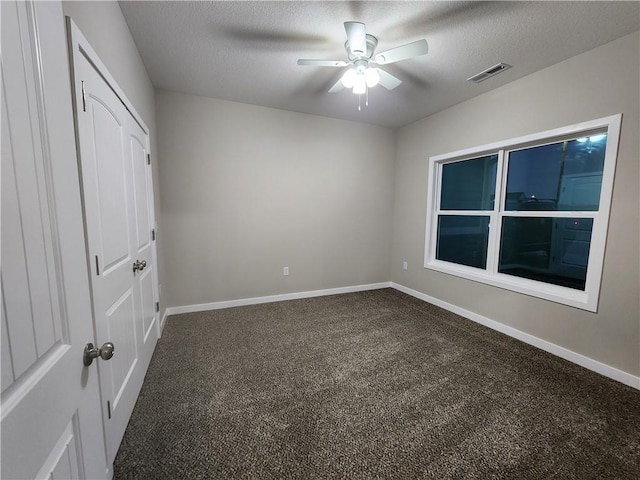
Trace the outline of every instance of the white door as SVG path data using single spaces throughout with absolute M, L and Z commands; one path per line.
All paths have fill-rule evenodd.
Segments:
M 129 114 L 127 147 L 130 151 L 133 177 L 133 201 L 135 217 L 135 230 L 133 234 L 135 258 L 145 263 L 144 269 L 136 271 L 134 286 L 138 300 L 136 315 L 141 326 L 142 340 L 141 344 L 147 358 L 147 363 L 150 358 L 157 340 L 159 319 L 157 300 L 157 273 L 155 269 L 155 234 L 153 208 L 153 182 L 147 144 L 148 136 L 137 122 Z
M 96 364 L 86 368 L 82 362 L 84 344 L 94 340 L 77 165 L 63 15 L 60 2 L 26 2 L 3 1 L 0 8 L 2 45 L 1 192 L 1 282 L 2 286 L 1 353 L 1 434 L 2 456 L 0 475 L 3 479 L 58 478 L 107 478 L 111 475 L 106 462 Z
M 148 164 L 148 136 L 125 106 L 126 99 L 116 93 L 117 89 L 108 73 L 77 28 L 70 22 L 72 41 L 76 111 L 85 220 L 96 331 L 99 342 L 112 342 L 115 346 L 114 357 L 108 362 L 100 362 L 99 368 L 108 462 L 112 463 L 123 436 L 138 395 L 158 337 L 156 310 L 156 295 L 152 230 L 153 220 L 150 168 Z

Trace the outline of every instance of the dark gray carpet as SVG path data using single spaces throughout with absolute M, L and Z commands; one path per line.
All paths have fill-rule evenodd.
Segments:
M 343 479 L 614 479 L 640 479 L 640 392 L 613 381 L 431 305 L 391 289 L 171 316 L 157 347 L 114 466 L 116 479 Z

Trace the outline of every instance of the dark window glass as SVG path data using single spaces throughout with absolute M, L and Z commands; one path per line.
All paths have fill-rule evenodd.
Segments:
M 513 151 L 509 153 L 505 210 L 518 211 L 536 210 L 541 211 L 598 211 L 605 151 L 607 138 L 606 134 L 598 134 L 587 137 L 536 147 Z
M 438 233 L 436 251 L 436 259 L 463 265 L 485 269 L 487 253 L 489 216 L 438 216 Z
M 585 283 L 593 223 L 593 219 L 579 218 L 519 217 L 504 217 L 503 222 L 500 255 L 499 272 L 520 277 L 581 290 L 585 290 Z
M 445 210 L 493 210 L 495 191 L 497 164 L 497 154 L 470 160 L 450 163 L 442 165 L 442 179 L 440 209 Z

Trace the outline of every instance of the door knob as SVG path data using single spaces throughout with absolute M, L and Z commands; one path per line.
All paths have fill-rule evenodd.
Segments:
M 104 360 L 108 360 L 112 358 L 114 353 L 114 344 L 110 342 L 106 342 L 100 348 L 94 347 L 93 343 L 87 343 L 84 349 L 83 356 L 83 362 L 86 367 L 92 364 L 94 358 L 100 357 Z
M 134 274 L 136 271 L 141 271 L 145 268 L 147 264 L 146 260 L 141 260 L 143 261 L 137 260 L 133 263 L 133 270 Z

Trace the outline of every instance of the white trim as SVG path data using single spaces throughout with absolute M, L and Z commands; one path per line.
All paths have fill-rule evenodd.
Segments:
M 70 38 L 71 55 L 75 57 L 78 53 L 84 56 L 86 59 L 104 79 L 109 86 L 120 99 L 125 107 L 139 124 L 146 134 L 149 135 L 149 129 L 144 121 L 127 97 L 116 81 L 90 44 L 86 37 L 84 36 L 71 17 L 65 16 L 68 27 L 68 34 Z M 74 67 L 72 67 L 72 78 L 74 78 Z M 77 63 L 77 60 L 72 63 Z
M 159 337 L 161 336 L 165 326 L 167 318 L 170 313 L 168 308 L 166 308 L 163 313 L 162 318 L 159 325 Z
M 392 281 L 390 287 L 424 301 L 445 309 L 463 317 L 502 333 L 588 369 L 636 389 L 640 390 L 640 377 L 615 368 L 537 337 L 465 309 L 412 289 Z
M 580 290 L 531 280 L 499 273 L 492 274 L 482 270 L 462 265 L 452 264 L 438 260 L 432 260 L 424 267 L 443 273 L 460 277 L 531 296 L 594 312 L 598 311 L 595 306 L 590 307 L 588 293 Z
M 619 124 L 621 120 L 622 114 L 613 115 L 554 129 L 514 138 L 500 141 L 477 147 L 473 147 L 431 157 L 432 160 L 439 163 L 445 160 L 456 159 L 462 160 L 469 159 L 486 154 L 496 153 L 496 151 L 504 149 L 512 149 L 526 148 L 527 144 L 537 142 L 541 140 L 549 140 L 552 144 L 554 139 L 566 137 L 585 131 L 596 130 L 610 125 Z
M 494 143 L 429 157 L 427 179 L 428 183 L 424 254 L 424 267 L 430 269 L 574 307 L 597 313 L 608 228 L 608 223 L 617 156 L 622 113 Z M 514 212 L 504 210 L 502 206 L 506 190 L 506 173 L 504 152 L 548 144 L 594 131 L 606 130 L 607 137 L 599 209 L 593 212 L 551 211 L 540 211 Z M 498 273 L 499 247 L 503 217 L 593 218 L 593 224 L 585 285 L 585 290 L 577 290 L 529 279 Z M 495 153 L 499 155 L 496 182 L 498 186 L 493 210 L 479 211 L 440 211 L 439 196 L 443 164 L 475 158 Z M 440 214 L 477 216 L 485 215 L 491 218 L 487 250 L 487 262 L 485 270 L 463 266 L 436 259 L 437 233 L 438 218 Z
M 382 283 L 367 284 L 361 285 L 292 293 L 241 299 L 200 304 L 169 307 L 165 310 L 165 317 L 176 314 L 196 312 L 214 310 L 241 306 L 261 304 L 290 300 L 308 298 L 331 295 L 364 291 L 373 290 L 392 287 L 391 282 L 380 282 Z M 163 317 L 163 326 L 165 321 Z

